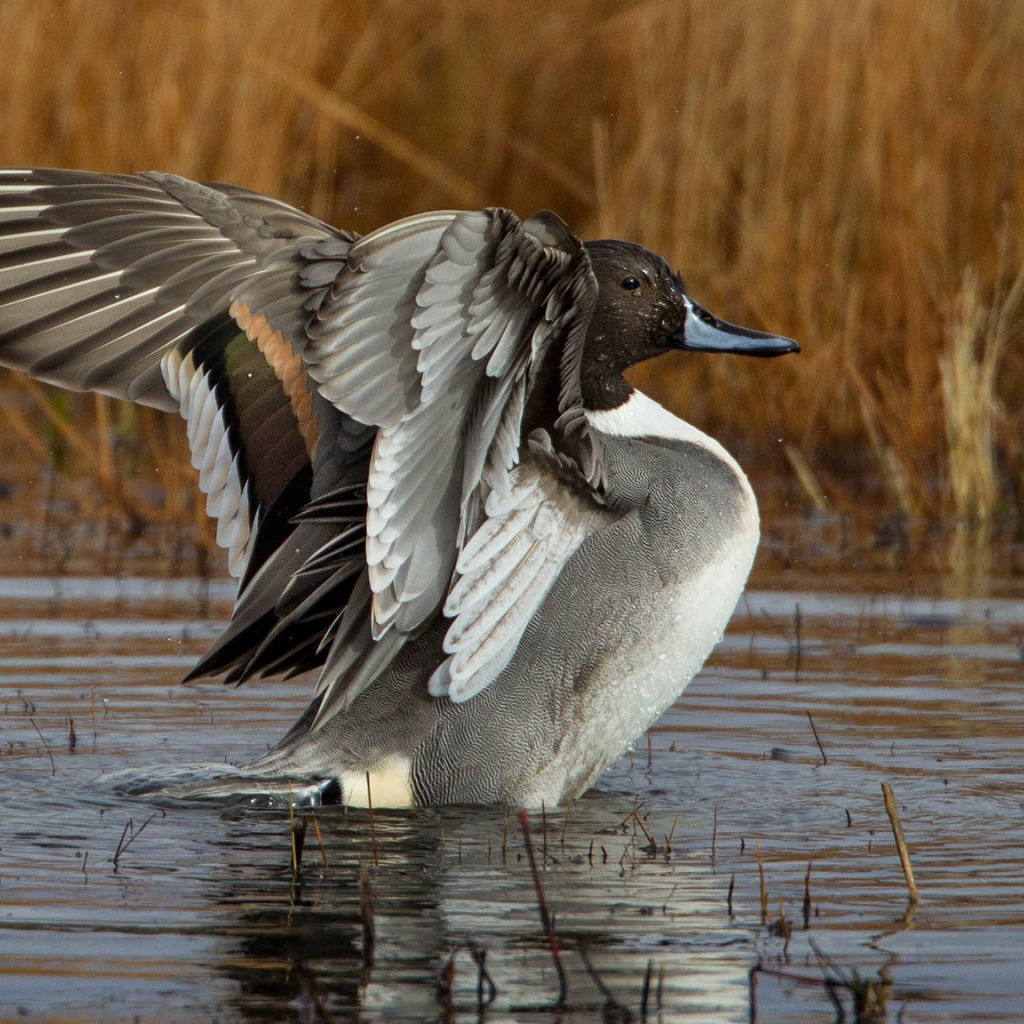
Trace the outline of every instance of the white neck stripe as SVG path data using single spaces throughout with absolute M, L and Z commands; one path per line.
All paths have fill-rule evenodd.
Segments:
M 640 391 L 634 390 L 626 402 L 616 408 L 608 410 L 586 410 L 585 415 L 591 427 L 604 434 L 619 437 L 663 439 L 689 442 L 706 449 L 728 464 L 742 481 L 746 481 L 745 476 L 736 461 L 719 442 L 680 418 Z

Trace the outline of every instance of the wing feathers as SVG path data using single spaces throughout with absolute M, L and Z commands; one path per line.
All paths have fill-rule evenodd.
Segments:
M 270 670 L 296 671 L 322 661 L 320 721 L 345 705 L 391 662 L 408 638 L 444 614 L 453 619 L 444 640 L 447 658 L 431 680 L 431 690 L 465 700 L 500 676 L 533 615 L 576 546 L 609 515 L 586 491 L 595 465 L 581 465 L 579 487 L 566 486 L 563 473 L 542 473 L 540 454 L 561 468 L 565 451 L 524 455 L 523 418 L 532 392 L 557 370 L 559 406 L 551 415 L 569 416 L 578 402 L 579 351 L 597 287 L 583 246 L 553 214 L 539 214 L 522 223 L 507 210 L 445 211 L 408 218 L 355 240 L 281 203 L 234 186 L 206 186 L 164 173 L 132 176 L 44 171 L 0 171 L 0 362 L 72 388 L 89 388 L 179 411 L 185 417 L 192 458 L 241 594 L 231 624 L 195 671 L 227 671 L 234 680 Z
M 606 523 L 612 515 L 533 464 L 523 464 L 513 470 L 507 499 L 494 494 L 487 504 L 487 519 L 465 545 L 456 564 L 457 579 L 448 596 L 443 612 L 454 620 L 445 635 L 444 650 L 450 656 L 443 669 L 431 678 L 431 692 L 445 692 L 455 702 L 467 700 L 495 680 L 509 662 L 528 623 L 539 608 L 565 564 L 586 537 Z
M 448 679 L 458 700 L 488 685 L 511 656 L 530 617 L 583 533 L 568 521 L 555 530 L 545 504 L 558 501 L 514 476 L 523 444 L 521 431 L 530 371 L 552 345 L 580 344 L 568 329 L 587 320 L 595 287 L 583 245 L 552 215 L 522 224 L 506 210 L 490 210 L 480 213 L 438 213 L 397 222 L 356 242 L 330 285 L 310 269 L 302 279 L 325 284 L 326 294 L 309 305 L 315 312 L 305 356 L 322 393 L 345 414 L 378 428 L 367 483 L 366 592 L 360 611 L 350 604 L 345 625 L 338 627 L 321 685 L 327 693 L 318 720 L 350 701 L 367 679 L 365 664 L 385 665 L 377 646 L 394 633 L 413 634 L 441 610 L 455 618 L 449 638 L 452 660 L 431 680 L 432 692 L 443 690 Z M 587 502 L 574 497 L 572 509 Z
M 157 368 L 165 352 L 199 324 L 227 306 L 231 290 L 250 275 L 260 262 L 324 236 L 328 229 L 313 218 L 238 189 L 231 195 L 168 175 L 102 175 L 62 170 L 10 170 L 0 172 L 0 362 L 74 389 L 91 389 L 165 408 L 173 408 Z M 103 350 L 101 358 L 88 353 Z
M 239 452 L 230 441 L 231 424 L 210 383 L 209 374 L 195 367 L 191 354 L 183 358 L 172 349 L 164 359 L 164 374 L 168 389 L 179 402 L 181 415 L 186 421 L 193 466 L 200 471 L 199 487 L 207 496 L 207 513 L 218 522 L 217 543 L 228 550 L 229 571 L 236 579 L 242 575 L 248 557 L 254 511 L 249 499 L 250 490 L 245 468 Z

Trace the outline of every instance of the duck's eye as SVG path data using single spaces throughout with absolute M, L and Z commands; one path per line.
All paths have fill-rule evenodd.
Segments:
M 624 278 L 620 283 L 621 287 L 625 290 L 630 291 L 634 290 L 640 287 L 640 282 L 638 278 L 631 275 Z

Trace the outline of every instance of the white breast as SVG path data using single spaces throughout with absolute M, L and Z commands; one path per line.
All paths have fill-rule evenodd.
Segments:
M 753 499 L 753 494 L 745 474 L 730 453 L 716 440 L 680 418 L 640 391 L 634 390 L 626 402 L 613 410 L 586 411 L 587 422 L 596 430 L 616 437 L 651 438 L 684 441 L 698 445 L 711 452 L 732 468 L 741 483 Z
M 600 774 L 676 700 L 721 638 L 749 575 L 759 538 L 759 525 L 756 504 L 750 485 L 736 462 L 720 444 L 639 392 L 634 392 L 629 401 L 615 410 L 586 413 L 591 426 L 607 435 L 687 441 L 707 449 L 733 469 L 748 499 L 742 523 L 701 571 L 668 584 L 658 596 L 657 614 L 646 621 L 636 637 L 618 648 L 615 657 L 601 663 L 600 677 L 590 680 L 576 718 L 579 726 L 536 779 L 527 803 L 552 805 L 592 784 Z

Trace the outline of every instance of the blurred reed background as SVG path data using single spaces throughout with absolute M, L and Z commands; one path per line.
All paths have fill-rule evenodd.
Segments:
M 695 297 L 729 319 L 795 336 L 804 354 L 765 365 L 739 359 L 668 357 L 638 372 L 646 391 L 722 439 L 752 471 L 769 515 L 783 507 L 982 519 L 1024 508 L 1024 349 L 1021 326 L 1024 146 L 1024 6 L 1015 0 L 777 0 L 565 1 L 540 7 L 511 0 L 305 0 L 301 3 L 258 0 L 5 0 L 0 6 L 0 163 L 122 171 L 164 169 L 202 180 L 228 180 L 279 196 L 337 225 L 365 231 L 397 217 L 432 208 L 504 204 L 524 215 L 544 206 L 556 210 L 584 237 L 614 236 L 641 241 L 681 268 Z M 198 519 L 180 424 L 88 396 L 63 398 L 9 375 L 0 379 L 0 424 L 10 468 L 52 462 L 67 471 L 63 488 L 89 514 L 105 509 L 133 526 Z

